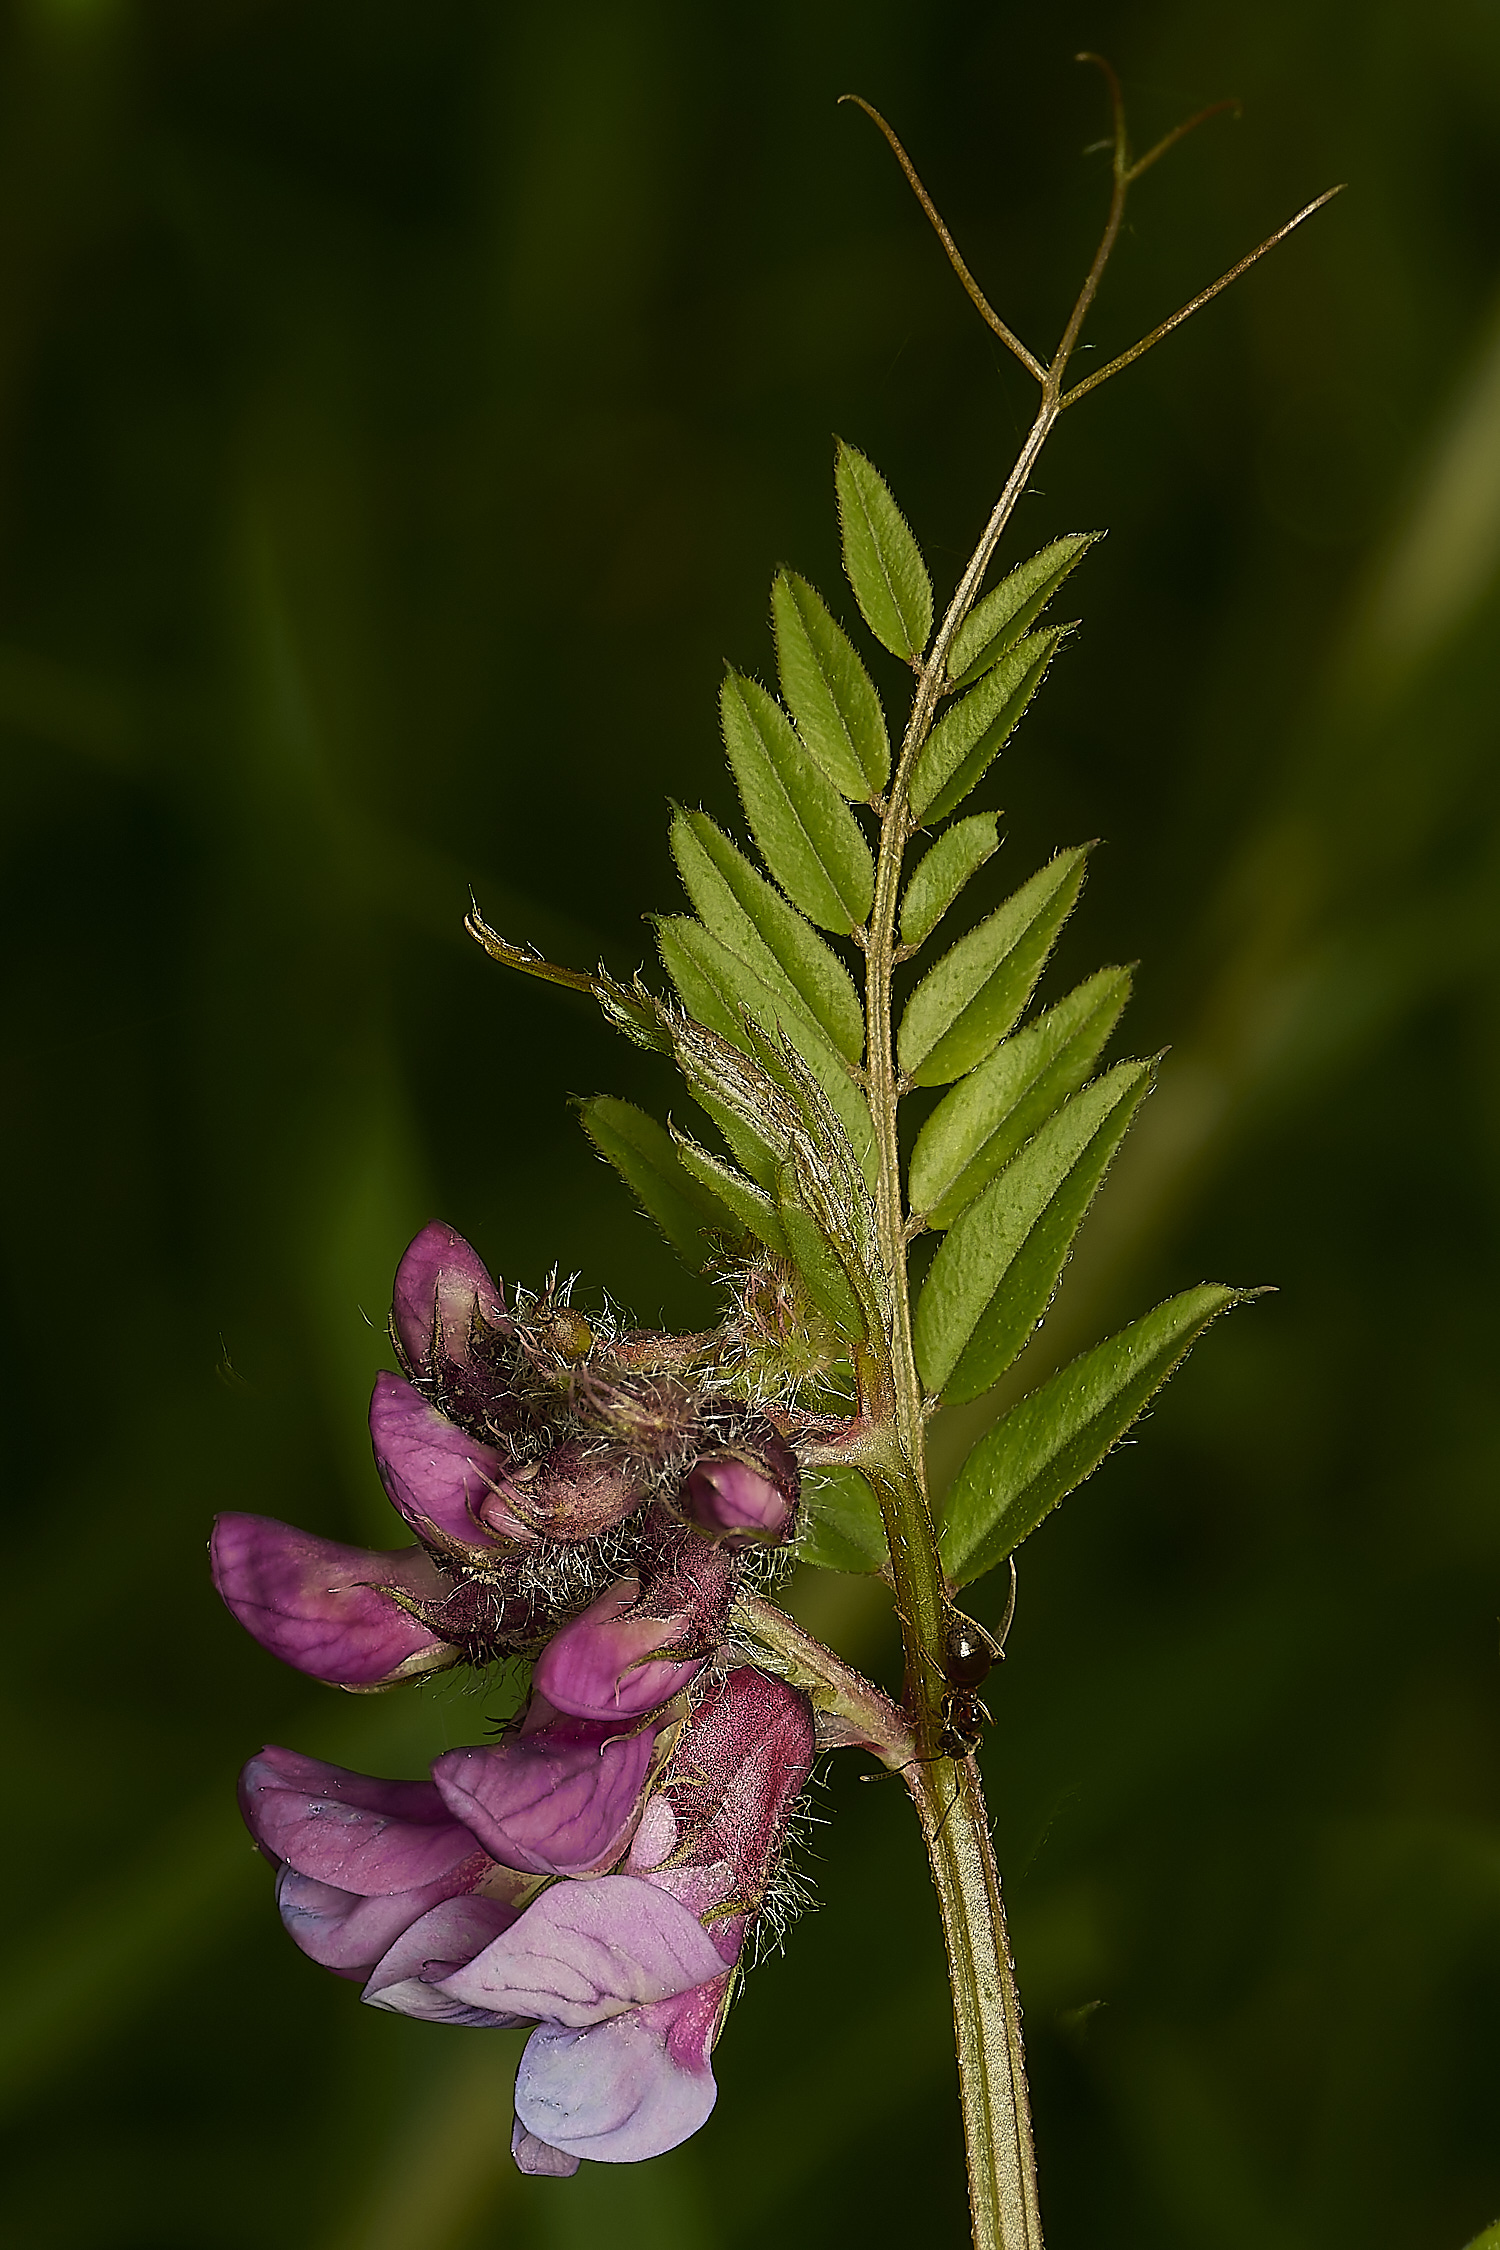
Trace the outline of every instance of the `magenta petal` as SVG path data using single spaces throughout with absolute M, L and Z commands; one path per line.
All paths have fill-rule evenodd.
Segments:
M 580 2160 L 548 2145 L 526 2130 L 517 2117 L 514 2122 L 512 2140 L 512 2155 L 518 2169 L 529 2176 L 570 2177 L 578 2170 Z
M 392 1315 L 396 1334 L 409 1364 L 417 1369 L 433 1358 L 468 1365 L 470 1333 L 474 1311 L 493 1329 L 505 1319 L 504 1299 L 480 1257 L 460 1234 L 440 1222 L 430 1222 L 412 1242 L 401 1260 L 394 1283 Z
M 518 1919 L 517 1909 L 494 1900 L 468 1895 L 439 1903 L 404 1930 L 374 1968 L 362 1996 L 369 2004 L 420 2019 L 484 2028 L 508 2028 L 527 2018 L 469 2006 L 438 1989 L 438 1978 L 467 1963 Z
M 597 2023 L 635 2007 L 672 1998 L 723 1975 L 724 1964 L 707 1933 L 687 1909 L 651 1883 L 631 1876 L 604 1876 L 594 1881 L 561 1883 L 545 1891 L 508 1930 L 464 1968 L 444 1980 L 443 1990 L 468 2004 L 533 2017 L 573 2029 Z M 526 2116 L 529 2129 L 558 2146 L 564 2145 L 545 2123 Z
M 384 1371 L 377 1378 L 370 1406 L 369 1423 L 377 1469 L 389 1499 L 418 1537 L 434 1545 L 459 1548 L 468 1556 L 494 1555 L 507 1538 L 529 1540 L 533 1534 L 505 1506 L 495 1487 L 502 1483 L 509 1462 L 498 1451 L 477 1441 L 424 1399 L 410 1382 Z
M 683 1497 L 684 1511 L 705 1530 L 718 1535 L 775 1542 L 784 1538 L 794 1517 L 794 1502 L 776 1484 L 738 1459 L 701 1459 L 687 1479 Z
M 534 1688 L 558 1709 L 583 1718 L 610 1720 L 637 1717 L 660 1706 L 693 1680 L 703 1660 L 671 1661 L 653 1657 L 652 1652 L 670 1644 L 688 1621 L 682 1616 L 652 1618 L 627 1614 L 639 1596 L 638 1581 L 624 1578 L 557 1633 L 544 1650 L 534 1670 Z
M 718 2088 L 706 2058 L 696 2067 L 683 2067 L 672 2056 L 659 2009 L 632 2012 L 582 2030 L 541 2027 L 527 2043 L 518 2072 L 515 2097 L 517 2118 L 528 2132 L 562 2153 L 601 2162 L 628 2163 L 651 2158 L 679 2145 L 702 2126 L 714 2107 Z M 710 1989 L 715 2013 L 723 1982 Z
M 383 1897 L 365 1897 L 305 1877 L 284 1866 L 277 1881 L 277 1903 L 285 1928 L 302 1951 L 319 1964 L 343 1976 L 363 1982 L 408 1927 L 445 1896 L 444 1884 Z
M 365 1896 L 415 1892 L 434 1884 L 447 1885 L 446 1895 L 480 1880 L 488 1870 L 489 1857 L 431 1784 L 390 1781 L 353 1773 L 272 1745 L 247 1763 L 240 1780 L 241 1811 L 255 1840 L 269 1856 L 322 1883 Z M 413 1917 L 434 1901 L 421 1899 L 413 1910 Z
M 578 1876 L 595 1874 L 615 1863 L 631 1839 L 654 1752 L 654 1733 L 649 1727 L 629 1736 L 612 1735 L 606 1724 L 563 1718 L 535 1733 L 513 1735 L 495 1747 L 451 1750 L 433 1764 L 433 1778 L 446 1804 L 496 1860 L 530 1872 Z
M 240 1623 L 273 1655 L 325 1683 L 352 1688 L 374 1687 L 435 1670 L 455 1662 L 458 1652 L 406 1612 L 385 1588 L 422 1602 L 443 1600 L 452 1588 L 421 1548 L 381 1554 L 328 1541 L 265 1517 L 229 1512 L 216 1520 L 210 1548 L 215 1587 Z

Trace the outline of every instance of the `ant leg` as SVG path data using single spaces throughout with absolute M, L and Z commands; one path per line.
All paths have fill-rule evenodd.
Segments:
M 1015 1557 L 1013 1552 L 1009 1558 L 1010 1584 L 1006 1607 L 999 1628 L 998 1637 L 994 1643 L 997 1655 L 1003 1658 L 1005 1645 L 1015 1615 L 1018 1579 Z
M 933 1836 L 932 1842 L 934 1846 L 941 1836 L 959 1800 L 962 1786 L 961 1774 L 956 1770 L 953 1791 L 949 1804 Z M 954 1761 L 956 1769 L 959 1762 Z

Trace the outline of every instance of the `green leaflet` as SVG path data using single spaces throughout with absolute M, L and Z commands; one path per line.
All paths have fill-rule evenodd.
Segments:
M 909 877 L 901 907 L 900 934 L 904 945 L 919 946 L 936 926 L 972 875 L 993 855 L 998 846 L 998 814 L 978 814 L 955 824 L 930 847 Z
M 885 719 L 876 691 L 855 648 L 830 613 L 818 592 L 798 574 L 782 571 L 772 586 L 773 629 L 784 698 L 806 748 L 844 797 L 869 800 L 878 796 L 890 774 L 890 752 Z
M 803 1562 L 847 1572 L 868 1572 L 879 1568 L 886 1560 L 887 1546 L 879 1504 L 864 1477 L 856 1469 L 840 1468 L 810 1472 L 804 1476 L 797 1553 Z
M 1019 721 L 1045 675 L 1064 629 L 1060 627 L 1027 637 L 948 713 L 931 732 L 914 764 L 909 795 L 914 816 L 926 825 L 946 818 L 979 783 Z
M 868 845 L 847 805 L 801 744 L 780 705 L 758 684 L 730 671 L 720 694 L 725 747 L 754 839 L 770 871 L 791 900 L 818 926 L 844 934 L 866 921 L 873 899 L 874 869 Z
M 930 1266 L 916 1310 L 914 1337 L 918 1365 L 928 1389 L 955 1404 L 978 1396 L 998 1379 L 1021 1351 L 1051 1299 L 1074 1237 L 1153 1077 L 1152 1064 L 1124 1062 L 1072 1097 L 956 1221 Z
M 692 1270 L 702 1270 L 711 1258 L 706 1229 L 738 1241 L 746 1227 L 707 1182 L 696 1178 L 682 1161 L 670 1135 L 660 1124 L 629 1102 L 613 1097 L 597 1096 L 577 1104 L 584 1128 L 602 1155 L 615 1166 L 668 1241 Z
M 820 1083 L 862 1166 L 868 1168 L 874 1161 L 874 1133 L 868 1106 L 842 1060 L 799 999 L 790 1000 L 766 984 L 739 956 L 690 916 L 664 917 L 656 926 L 661 957 L 689 1013 L 734 1045 L 748 1051 L 743 1010 L 770 1033 L 782 1028 Z
M 779 1169 L 777 1185 L 779 1214 L 790 1254 L 813 1298 L 840 1336 L 855 1343 L 865 1338 L 867 1325 L 848 1277 L 822 1229 L 802 1202 L 795 1172 L 789 1164 Z
M 836 489 L 846 572 L 868 627 L 888 650 L 907 661 L 917 659 L 925 648 L 932 624 L 932 592 L 930 580 L 915 540 L 882 477 L 865 455 L 836 439 Z
M 1131 971 L 1117 968 L 1100 971 L 1023 1030 L 1003 1041 L 994 1054 L 954 1087 L 923 1124 L 912 1154 L 909 1175 L 909 1206 L 933 1228 L 946 1228 L 1026 1141 L 1087 1078 L 1121 1014 L 1130 992 Z
M 840 1053 L 856 1064 L 863 1057 L 864 1012 L 848 969 L 800 913 L 790 906 L 706 814 L 677 809 L 670 832 L 671 848 L 688 895 L 704 925 L 771 986 L 808 1010 Z
M 1013 647 L 1101 533 L 1065 535 L 1016 567 L 1004 581 L 977 604 L 955 637 L 948 661 L 949 679 L 957 686 L 965 686 L 976 680 Z
M 940 1545 L 944 1565 L 955 1586 L 965 1585 L 1000 1564 L 1054 1506 L 1093 1472 L 1211 1321 L 1223 1311 L 1259 1293 L 1206 1283 L 1175 1297 L 1070 1364 L 1006 1413 L 969 1455 L 950 1493 Z
M 679 1161 L 697 1185 L 722 1202 L 742 1230 L 752 1234 L 776 1254 L 787 1256 L 787 1243 L 774 1200 L 734 1167 L 713 1155 L 674 1127 L 669 1125 L 671 1141 Z
M 951 948 L 917 986 L 905 1007 L 898 1034 L 898 1063 L 917 1085 L 944 1085 L 962 1077 L 1007 1035 L 1025 1008 L 1058 933 L 1076 901 L 1082 883 L 1089 845 L 1060 852 L 979 926 Z

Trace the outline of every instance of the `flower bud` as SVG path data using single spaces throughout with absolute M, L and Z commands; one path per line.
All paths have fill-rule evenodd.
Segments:
M 216 1589 L 239 1622 L 273 1655 L 324 1683 L 357 1690 L 386 1686 L 457 1662 L 458 1650 L 412 1612 L 425 1603 L 441 1603 L 450 1593 L 450 1583 L 421 1547 L 393 1553 L 373 1552 L 322 1539 L 271 1519 L 240 1512 L 218 1517 L 209 1547 Z
M 742 1543 L 781 1544 L 793 1535 L 800 1490 L 800 1472 L 791 1444 L 763 1417 L 749 1416 L 730 1425 L 724 1450 L 704 1454 L 691 1471 L 678 1501 L 684 1513 L 708 1534 Z
M 369 1423 L 377 1470 L 390 1501 L 425 1545 L 469 1563 L 481 1564 L 502 1549 L 505 1540 L 528 1541 L 533 1533 L 506 1505 L 504 1480 L 510 1465 L 507 1457 L 475 1439 L 424 1399 L 412 1383 L 384 1371 L 377 1378 L 371 1401 Z
M 640 1581 L 624 1578 L 553 1636 L 537 1661 L 533 1676 L 534 1691 L 560 1710 L 584 1719 L 628 1721 L 658 1707 L 686 1687 L 697 1674 L 705 1653 L 692 1650 L 682 1659 L 673 1653 L 692 1632 L 697 1621 L 690 1609 L 663 1616 L 642 1610 Z
M 489 1332 L 501 1331 L 506 1323 L 504 1297 L 476 1252 L 452 1227 L 432 1221 L 412 1241 L 398 1267 L 393 1290 L 392 1331 L 403 1357 L 411 1370 L 436 1378 L 445 1365 L 462 1369 L 472 1368 L 476 1320 Z
M 595 1538 L 641 1508 L 646 1497 L 626 1456 L 616 1447 L 569 1440 L 553 1448 L 535 1467 L 510 1471 L 504 1490 L 504 1509 L 534 1533 L 555 1540 L 574 1543 Z

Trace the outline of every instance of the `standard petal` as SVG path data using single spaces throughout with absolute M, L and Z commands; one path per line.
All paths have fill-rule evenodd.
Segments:
M 561 1718 L 535 1733 L 514 1735 L 492 1748 L 459 1749 L 447 1753 L 433 1765 L 433 1778 L 450 1812 L 465 1824 L 492 1856 L 508 1866 L 535 1872 L 577 1876 L 592 1875 L 614 1864 L 630 1842 L 655 1750 L 654 1732 L 648 1727 L 629 1735 L 612 1734 L 607 1724 Z
M 417 1602 L 442 1602 L 451 1585 L 420 1547 L 395 1553 L 373 1552 L 328 1541 L 265 1517 L 230 1512 L 216 1519 L 210 1550 L 215 1587 L 240 1623 L 273 1655 L 325 1683 L 354 1689 L 382 1686 L 457 1662 L 458 1651 L 401 1607 L 397 1594 Z
M 543 2026 L 528 2040 L 518 2072 L 515 2097 L 517 2118 L 526 2131 L 564 2154 L 609 2163 L 639 2162 L 678 2146 L 702 2126 L 714 2107 L 718 2088 L 706 2058 L 696 2067 L 683 2067 L 670 2052 L 666 2025 L 654 2020 L 660 2010 L 633 2012 L 579 2031 Z M 715 2017 L 724 1980 L 704 1989 Z
M 442 1359 L 463 1367 L 469 1365 L 471 1335 L 475 1313 L 492 1330 L 505 1323 L 504 1299 L 480 1257 L 459 1233 L 440 1222 L 430 1222 L 412 1242 L 398 1266 L 393 1292 L 392 1322 L 403 1353 L 412 1368 L 432 1367 Z
M 550 2146 L 533 2135 L 515 2118 L 512 2139 L 512 2155 L 518 2169 L 529 2176 L 568 2177 L 577 2172 L 580 2160 Z
M 503 1551 L 506 1539 L 530 1541 L 532 1532 L 506 1508 L 501 1488 L 509 1464 L 505 1456 L 474 1438 L 425 1400 L 413 1384 L 386 1371 L 377 1376 L 368 1420 L 378 1473 L 391 1502 L 421 1540 L 471 1558 L 487 1558 Z
M 247 1763 L 240 1780 L 240 1804 L 247 1826 L 266 1855 L 320 1882 L 366 1896 L 416 1892 L 436 1883 L 447 1886 L 444 1896 L 479 1881 L 489 1871 L 490 1857 L 432 1784 L 391 1781 L 359 1774 L 271 1745 Z
M 505 1933 L 463 1969 L 443 1981 L 443 1990 L 462 2002 L 577 2029 L 621 2014 L 631 2008 L 673 1998 L 723 1974 L 723 1963 L 709 1936 L 687 1909 L 649 1882 L 631 1876 L 604 1876 L 594 1881 L 560 1883 L 546 1890 Z M 563 2145 L 546 2125 L 527 2116 L 528 2128 L 556 2145 Z
M 540 1656 L 533 1675 L 535 1689 L 559 1710 L 585 1719 L 612 1720 L 637 1717 L 658 1707 L 686 1687 L 701 1667 L 702 1655 L 683 1661 L 665 1660 L 652 1653 L 670 1645 L 692 1622 L 686 1613 L 666 1617 L 629 1614 L 641 1592 L 637 1579 L 624 1578 L 557 1633 Z
M 363 1983 L 408 1927 L 445 1896 L 445 1885 L 380 1897 L 366 1897 L 302 1876 L 290 1867 L 283 1867 L 277 1880 L 277 1905 L 286 1930 L 302 1951 L 319 1964 L 340 1975 Z
M 369 2004 L 420 2019 L 483 2028 L 507 2028 L 527 2020 L 522 2016 L 469 2006 L 438 1988 L 441 1978 L 466 1964 L 518 1919 L 518 1909 L 495 1900 L 469 1895 L 440 1902 L 405 1929 L 373 1969 L 362 1996 Z

